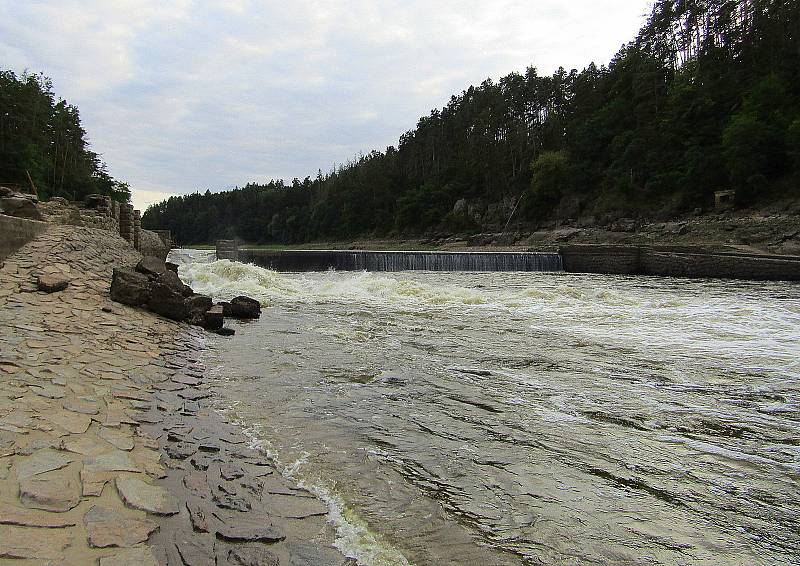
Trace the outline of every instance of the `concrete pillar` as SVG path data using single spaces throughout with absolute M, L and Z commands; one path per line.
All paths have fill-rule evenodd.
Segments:
M 138 251 L 141 251 L 141 211 L 137 210 L 133 210 L 134 226 L 134 236 L 133 240 L 134 244 L 134 248 Z
M 126 240 L 132 244 L 134 243 L 134 219 L 133 208 L 132 204 L 120 203 L 120 216 L 119 220 L 120 230 L 120 235 Z

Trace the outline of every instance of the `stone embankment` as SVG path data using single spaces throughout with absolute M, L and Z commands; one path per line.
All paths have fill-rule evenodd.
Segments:
M 333 532 L 326 520 L 326 507 L 312 495 L 287 481 L 260 452 L 249 448 L 244 436 L 214 410 L 213 386 L 206 380 L 201 357 L 208 340 L 217 340 L 195 327 L 161 318 L 143 310 L 112 302 L 109 293 L 113 268 L 133 268 L 142 256 L 112 231 L 65 225 L 51 226 L 5 260 L 0 270 L 0 561 L 19 564 L 180 565 L 245 564 L 342 564 L 346 560 L 332 548 Z

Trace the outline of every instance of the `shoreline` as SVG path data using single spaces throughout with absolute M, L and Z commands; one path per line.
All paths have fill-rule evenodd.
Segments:
M 353 563 L 333 548 L 335 533 L 325 504 L 284 477 L 263 453 L 250 447 L 243 432 L 213 408 L 213 391 L 207 381 L 202 351 L 209 348 L 203 330 L 111 301 L 108 293 L 113 267 L 133 267 L 141 257 L 124 239 L 107 230 L 50 224 L 45 231 L 4 260 L 0 273 L 0 542 L 0 557 L 69 564 L 211 564 L 218 563 L 331 564 Z M 36 277 L 41 274 L 64 276 L 70 281 L 67 289 L 50 294 L 37 290 Z

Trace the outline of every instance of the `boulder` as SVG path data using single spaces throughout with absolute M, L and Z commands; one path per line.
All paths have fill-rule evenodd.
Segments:
M 33 200 L 24 196 L 19 196 L 15 195 L 0 198 L 0 212 L 7 215 L 41 221 L 44 218 Z
M 230 301 L 229 309 L 231 317 L 235 318 L 248 319 L 259 318 L 261 311 L 260 303 L 256 300 L 245 296 L 237 296 Z
M 41 291 L 48 293 L 62 291 L 68 287 L 69 281 L 66 277 L 59 275 L 42 275 L 37 278 L 37 288 Z
M 150 282 L 147 276 L 129 269 L 120 269 L 114 268 L 113 272 L 111 288 L 111 299 L 117 302 L 133 306 L 141 306 L 147 304 L 150 298 Z
M 175 272 L 167 269 L 156 278 L 156 282 L 169 287 L 180 293 L 183 297 L 188 297 L 194 294 L 191 288 L 183 283 Z
M 235 334 L 235 332 L 233 329 L 226 327 L 221 327 L 223 328 L 215 329 L 209 329 L 213 332 L 219 335 L 224 336 L 231 336 Z
M 164 261 L 154 256 L 144 256 L 136 266 L 135 270 L 148 276 L 157 277 L 167 271 L 166 266 Z
M 178 274 L 178 264 L 170 262 L 165 262 L 166 268 L 171 271 L 172 271 L 176 274 Z
M 150 283 L 150 295 L 147 304 L 147 309 L 172 320 L 179 321 L 185 321 L 189 315 L 189 308 L 184 300 L 185 298 L 178 288 L 158 281 Z
M 203 295 L 195 294 L 184 299 L 189 312 L 187 321 L 191 324 L 203 326 L 204 324 L 205 316 L 207 311 L 212 308 L 213 303 L 211 298 Z
M 223 307 L 220 305 L 213 306 L 205 312 L 202 324 L 204 328 L 211 330 L 221 329 L 223 327 L 224 317 Z

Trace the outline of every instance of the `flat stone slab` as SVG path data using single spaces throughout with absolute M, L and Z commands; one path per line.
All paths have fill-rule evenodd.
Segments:
M 21 480 L 19 484 L 19 500 L 25 507 L 57 512 L 65 512 L 77 506 L 80 501 L 80 493 L 77 483 L 69 476 L 65 474 L 49 474 Z
M 116 486 L 122 499 L 129 507 L 160 515 L 172 515 L 179 512 L 179 504 L 177 499 L 166 490 L 158 486 L 148 484 L 137 478 L 131 478 L 117 477 Z
M 262 546 L 258 545 L 242 545 L 228 550 L 227 560 L 228 564 L 234 566 L 279 566 L 279 558 L 274 554 Z
M 264 517 L 260 519 L 244 515 L 240 518 L 232 518 L 224 521 L 217 527 L 216 532 L 217 537 L 223 540 L 231 542 L 252 542 L 273 543 L 281 541 L 285 539 L 285 534 L 277 527 L 271 524 L 268 518 Z
M 188 566 L 216 566 L 215 551 L 215 539 L 208 536 L 202 536 L 180 530 L 173 535 L 173 543 L 178 552 L 183 563 Z
M 144 542 L 148 539 L 151 533 L 158 529 L 158 525 L 152 521 L 126 517 L 107 508 L 95 504 L 84 516 L 84 524 L 86 528 L 88 544 L 94 548 L 117 547 L 131 547 Z
M 120 472 L 124 471 L 131 472 L 141 472 L 140 467 L 135 463 L 131 459 L 128 453 L 117 450 L 105 453 L 86 459 L 84 463 L 84 470 L 95 472 Z
M 29 478 L 46 472 L 60 469 L 66 466 L 75 459 L 66 454 L 49 448 L 45 448 L 17 461 L 16 468 L 16 474 L 19 479 Z
M 69 546 L 72 540 L 70 533 L 65 530 L 50 531 L 43 537 L 40 529 L 27 527 L 1 526 L 0 531 L 0 558 L 32 559 L 43 560 L 59 560 L 63 558 L 63 550 Z
M 72 398 L 64 401 L 62 403 L 63 408 L 69 411 L 89 415 L 95 415 L 99 413 L 100 407 L 99 403 L 96 401 L 88 399 L 76 398 Z
M 87 431 L 91 423 L 91 418 L 85 414 L 68 411 L 61 411 L 53 413 L 42 415 L 45 420 L 56 425 L 73 434 L 82 434 Z
M 112 556 L 100 558 L 99 566 L 159 566 L 159 564 L 148 547 L 136 547 L 136 548 L 122 549 L 116 554 Z
M 60 528 L 73 526 L 77 524 L 75 520 L 67 518 L 63 515 L 17 507 L 0 502 L 0 524 L 46 528 Z
M 134 441 L 131 435 L 122 432 L 118 430 L 106 427 L 101 427 L 97 433 L 99 437 L 107 441 L 119 449 L 125 451 L 129 451 L 133 449 L 134 445 Z

